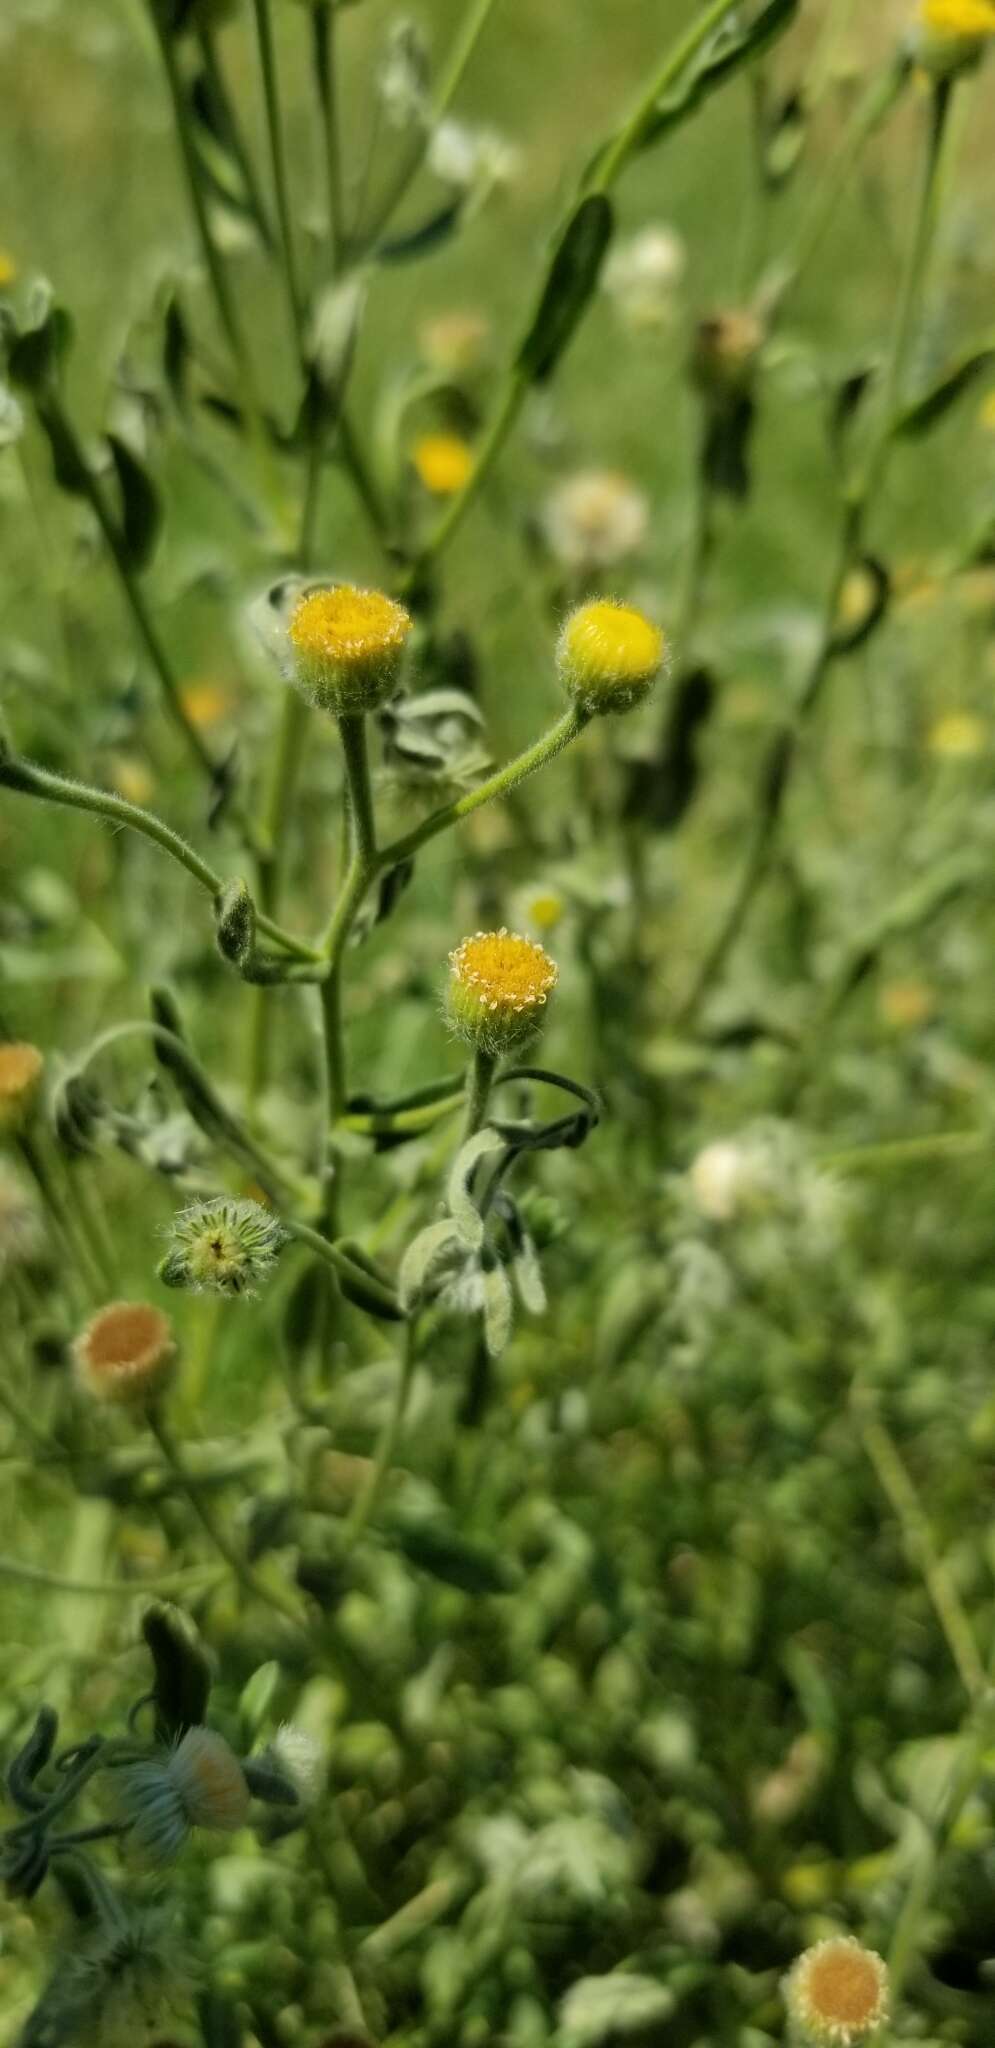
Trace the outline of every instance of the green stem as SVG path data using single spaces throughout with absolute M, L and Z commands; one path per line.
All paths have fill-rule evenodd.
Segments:
M 290 1235 L 307 1246 L 342 1278 L 361 1282 L 370 1299 L 377 1298 L 384 1310 L 393 1315 L 397 1308 L 397 1298 L 393 1290 L 378 1281 L 365 1267 L 361 1267 L 345 1252 L 318 1231 L 289 1217 L 281 1216 L 281 1221 Z
M 644 134 L 654 119 L 657 103 L 662 100 L 737 4 L 737 0 L 711 0 L 684 35 L 673 47 L 651 80 L 649 87 L 636 104 L 632 113 L 604 154 L 595 164 L 589 190 L 608 192 L 632 156 L 641 146 Z
M 346 1524 L 343 1544 L 344 1554 L 348 1555 L 355 1547 L 366 1529 L 379 1501 L 392 1465 L 407 1405 L 416 1356 L 415 1325 L 412 1321 L 406 1326 L 394 1400 L 378 1444 L 372 1468 L 365 1486 L 358 1498 Z
M 465 1118 L 461 1143 L 465 1143 L 476 1134 L 485 1120 L 496 1067 L 495 1055 L 478 1046 L 474 1051 L 470 1069 L 466 1097 Z
M 911 1561 L 920 1571 L 956 1669 L 969 1699 L 976 1700 L 984 1691 L 987 1677 L 966 1613 L 937 1548 L 919 1495 L 888 1428 L 874 1411 L 868 1393 L 858 1385 L 854 1388 L 853 1403 L 862 1444 L 895 1514 Z
M 319 102 L 324 153 L 329 232 L 333 266 L 336 273 L 340 269 L 345 242 L 342 173 L 337 98 L 337 63 L 335 11 L 329 0 L 317 0 L 311 11 L 314 74 Z
M 363 231 L 363 247 L 367 251 L 379 240 L 425 159 L 434 132 L 449 109 L 496 0 L 468 0 L 465 14 L 457 32 L 446 63 L 440 73 L 425 124 L 405 157 L 378 208 L 373 221 Z
M 910 65 L 904 55 L 881 76 L 872 79 L 858 105 L 840 149 L 834 154 L 795 240 L 794 246 L 780 267 L 779 275 L 766 300 L 769 319 L 782 315 L 789 298 L 796 290 L 818 250 L 834 216 L 844 189 L 869 140 L 898 100 L 911 73 Z
M 205 201 L 196 147 L 190 130 L 189 111 L 178 62 L 175 42 L 161 17 L 161 10 L 153 6 L 151 13 L 158 40 L 172 105 L 177 138 L 192 211 L 203 258 L 214 296 L 221 326 L 247 389 L 253 385 L 251 365 L 225 268 L 213 237 Z
M 515 367 L 510 373 L 485 435 L 475 452 L 473 468 L 461 490 L 455 494 L 421 549 L 409 573 L 408 582 L 412 584 L 427 564 L 436 559 L 447 545 L 483 486 L 506 442 L 530 387 L 528 378 Z
M 323 1017 L 327 1072 L 329 1121 L 333 1127 L 342 1115 L 347 1098 L 346 1059 L 342 1010 L 341 965 L 349 935 L 367 891 L 377 871 L 378 861 L 364 717 L 344 715 L 339 722 L 344 759 L 352 837 L 352 856 L 324 941 L 323 950 L 329 968 L 322 992 Z
M 35 763 L 0 753 L 0 785 L 19 793 L 76 808 L 137 831 L 172 856 L 211 895 L 216 897 L 224 885 L 223 878 L 210 868 L 186 841 L 155 815 L 113 794 L 56 774 Z M 317 964 L 321 957 L 314 949 L 285 931 L 262 911 L 257 913 L 257 928 L 295 958 Z
M 382 848 L 378 856 L 378 866 L 387 867 L 408 858 L 441 832 L 471 815 L 484 805 L 508 792 L 533 773 L 547 765 L 582 732 L 589 721 L 589 715 L 574 705 L 535 743 L 471 791 L 430 815 L 411 831 Z
M 829 1170 L 845 1173 L 901 1167 L 908 1164 L 929 1163 L 947 1158 L 959 1158 L 987 1149 L 992 1143 L 992 1135 L 985 1131 L 965 1130 L 938 1133 L 851 1148 L 823 1155 L 820 1163 Z
M 159 1410 L 151 1409 L 146 1419 L 165 1459 L 211 1542 L 244 1590 L 299 1626 L 305 1625 L 304 1612 L 297 1601 L 262 1578 L 234 1546 L 199 1488 L 191 1484 L 181 1454 Z
M 145 1594 L 177 1594 L 197 1586 L 203 1588 L 205 1570 L 216 1575 L 216 1568 L 198 1567 L 186 1572 L 176 1572 L 156 1577 L 144 1577 L 127 1580 L 78 1580 L 44 1568 L 32 1566 L 19 1560 L 0 1556 L 0 1579 L 20 1582 L 81 1595 L 134 1599 Z
M 949 118 L 953 99 L 953 82 L 947 78 L 932 86 L 928 136 L 914 231 L 905 270 L 879 408 L 878 427 L 859 497 L 868 501 L 882 481 L 893 438 L 893 427 L 902 396 L 935 233 L 942 183 L 940 173 L 944 143 L 950 128 Z
M 297 271 L 293 235 L 292 217 L 276 69 L 276 61 L 269 0 L 254 0 L 255 23 L 263 84 L 267 132 L 290 318 L 298 355 L 303 358 L 305 350 L 303 303 Z
M 106 1289 L 100 1266 L 95 1261 L 89 1245 L 57 1184 L 52 1162 L 36 1135 L 26 1131 L 17 1139 L 17 1146 L 58 1235 L 95 1300 L 100 1300 Z
M 235 112 L 218 56 L 214 30 L 202 22 L 197 31 L 206 76 L 212 93 L 222 114 L 233 153 L 242 177 L 249 205 L 264 245 L 272 252 L 276 247 L 276 239 L 251 154 Z

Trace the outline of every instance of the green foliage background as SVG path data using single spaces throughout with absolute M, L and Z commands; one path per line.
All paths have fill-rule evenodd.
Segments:
M 604 1093 L 606 1115 L 586 1147 L 539 1163 L 548 1315 L 523 1324 L 489 1380 L 469 1372 L 466 1325 L 442 1325 L 416 1378 L 397 1497 L 443 1516 L 455 1548 L 437 1572 L 383 1532 L 324 1603 L 317 1672 L 232 1591 L 187 1591 L 216 1663 L 216 1724 L 254 1738 L 242 1690 L 263 1663 L 281 1666 L 268 1721 L 309 1718 L 330 1741 L 330 1795 L 305 1830 L 191 1856 L 175 1884 L 240 2038 L 318 2048 L 358 1995 L 371 2038 L 405 2048 L 579 2048 L 623 2031 L 572 2031 L 565 1999 L 578 1978 L 624 1969 L 665 1988 L 669 2009 L 633 2019 L 633 2039 L 757 2048 L 783 2037 L 780 1976 L 806 1944 L 842 1926 L 886 1951 L 916 1873 L 940 1852 L 899 2022 L 903 2038 L 983 2045 L 995 2026 L 991 1965 L 995 1847 L 987 1721 L 977 1785 L 947 1840 L 941 1792 L 968 1705 L 936 1612 L 952 1592 L 985 1662 L 995 1629 L 991 940 L 993 572 L 964 553 L 992 512 L 995 434 L 981 422 L 982 378 L 927 436 L 899 447 L 871 536 L 895 581 L 890 613 L 862 650 L 836 664 L 806 740 L 771 878 L 695 1033 L 676 1014 L 741 867 L 763 749 L 793 700 L 836 547 L 827 397 L 886 341 L 919 170 L 924 95 L 913 87 L 849 183 L 823 248 L 763 366 L 748 502 L 723 510 L 695 647 L 721 681 L 696 802 L 676 836 L 644 836 L 640 902 L 618 817 L 623 762 L 652 748 L 660 711 L 591 735 L 516 802 L 430 850 L 400 908 L 351 963 L 355 1072 L 379 1096 L 459 1066 L 439 1013 L 446 952 L 466 929 L 508 921 L 538 888 L 561 893 L 560 986 L 542 1057 Z M 751 169 L 751 98 L 740 79 L 624 178 L 618 233 L 663 217 L 686 239 L 690 267 L 670 326 L 633 336 L 602 293 L 556 378 L 547 412 L 529 414 L 444 562 L 439 621 L 472 645 L 494 754 L 501 760 L 555 714 L 555 580 L 529 536 L 543 494 L 574 468 L 619 468 L 647 491 L 651 524 L 619 588 L 672 621 L 689 537 L 699 414 L 685 370 L 694 318 L 743 299 L 832 158 L 860 76 L 885 57 L 904 18 L 900 6 L 855 18 L 795 177 L 763 215 Z M 0 18 L 0 239 L 23 275 L 46 274 L 77 321 L 69 391 L 82 428 L 96 434 L 125 336 L 138 362 L 155 278 L 192 258 L 165 101 L 137 4 L 68 0 Z M 372 282 L 351 403 L 366 425 L 432 313 L 480 307 L 506 360 L 583 164 L 692 10 L 664 0 L 502 0 L 458 98 L 459 116 L 507 129 L 524 150 L 521 174 L 476 222 L 419 263 L 384 267 Z M 73 1419 L 73 1491 L 60 1462 L 72 1303 L 53 1291 L 43 1331 L 8 1314 L 4 1374 L 56 1447 L 32 1460 L 11 1423 L 0 1503 L 5 1558 L 81 1579 L 136 1579 L 126 1600 L 3 1584 L 0 1733 L 12 1749 L 44 1694 L 76 1733 L 117 1721 L 146 1684 L 140 1579 L 203 1558 L 177 1499 L 160 1515 L 114 1497 L 108 1474 L 146 1456 L 139 1432 Z M 0 1021 L 59 1063 L 169 980 L 207 1065 L 237 1071 L 253 998 L 218 962 L 201 898 L 143 842 L 0 796 Z M 95 545 L 29 445 L 37 524 L 13 453 L 0 453 L 0 649 L 6 718 L 22 751 L 101 783 L 122 755 L 148 769 L 159 811 L 204 843 L 201 794 L 161 716 Z M 259 1303 L 171 1302 L 187 1353 L 178 1414 L 192 1456 L 254 1459 L 219 1491 L 239 1530 L 261 1546 L 303 1470 L 306 1551 L 351 1498 L 391 1384 L 379 1325 L 348 1321 L 318 1415 L 286 1428 L 291 1269 Z M 219 681 L 250 772 L 263 760 L 280 689 L 245 627 L 245 605 L 275 570 L 167 433 L 154 456 L 169 516 L 148 586 L 182 675 Z M 962 90 L 955 158 L 912 371 L 916 391 L 992 330 L 992 68 Z M 338 761 L 332 732 L 313 737 L 286 915 L 300 929 L 328 898 L 337 854 Z M 123 1159 L 98 1165 L 125 1293 L 150 1298 L 173 1192 Z M 730 1223 L 701 1215 L 686 1173 L 702 1146 L 748 1132 L 777 1162 L 760 1198 Z M 279 991 L 271 1127 L 306 1142 L 316 1089 L 314 1023 L 300 992 Z M 60 1920 L 10 1904 L 0 1920 L 0 2039 L 16 2041 Z M 293 374 L 280 298 L 251 249 L 234 259 L 257 362 L 285 406 Z M 336 469 L 323 494 L 318 567 L 374 582 L 389 572 Z M 344 10 L 346 161 L 360 139 L 385 8 Z M 364 1226 L 445 1160 L 437 1139 L 352 1169 Z M 278 7 L 287 132 L 299 191 L 310 177 L 299 7 Z M 823 11 L 810 5 L 769 66 L 784 91 L 801 75 Z M 252 133 L 260 111 L 247 36 L 224 43 Z M 973 714 L 973 752 L 944 754 L 936 726 L 947 712 Z M 419 12 L 440 50 L 456 25 L 456 0 L 424 0 Z M 199 2040 L 184 2000 L 161 2038 Z M 149 1076 L 136 1059 L 121 1068 L 134 1100 Z

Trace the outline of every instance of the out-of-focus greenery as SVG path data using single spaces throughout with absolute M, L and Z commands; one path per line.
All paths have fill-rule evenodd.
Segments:
M 734 892 L 756 828 L 758 776 L 809 670 L 839 540 L 833 397 L 886 352 L 921 179 L 929 87 L 917 74 L 850 174 L 816 256 L 762 351 L 745 495 L 720 495 L 691 644 L 675 646 L 677 681 L 698 664 L 714 691 L 678 829 L 660 829 L 638 764 L 660 771 L 661 703 L 586 736 L 538 780 L 426 851 L 396 911 L 348 959 L 353 1084 L 380 1100 L 460 1067 L 440 1011 L 448 949 L 479 924 L 535 930 L 561 967 L 541 1060 L 599 1092 L 602 1120 L 583 1146 L 536 1156 L 523 1200 L 549 1299 L 490 1364 L 465 1318 L 431 1321 L 381 1508 L 344 1562 L 331 1538 L 360 1497 L 398 1373 L 392 1328 L 347 1311 L 321 1348 L 299 1247 L 251 1303 L 171 1297 L 154 1279 L 190 1122 L 144 1043 L 118 1048 L 102 1085 L 143 1127 L 163 1174 L 113 1150 L 60 1165 L 71 1200 L 100 1193 L 119 1294 L 167 1307 L 183 1342 L 172 1426 L 215 1511 L 254 1560 L 304 1587 L 314 1619 L 308 1644 L 224 1575 L 146 1431 L 87 1411 L 69 1384 L 68 1343 L 93 1301 L 44 1246 L 15 1266 L 15 1180 L 0 1181 L 0 1738 L 9 1759 L 45 1698 L 71 1740 L 118 1726 L 149 1683 L 142 1586 L 170 1576 L 212 1659 L 211 1720 L 245 1751 L 291 1720 L 321 1742 L 328 1784 L 304 1817 L 187 1851 L 165 1885 L 197 1962 L 176 1961 L 174 2012 L 105 2017 L 101 2039 L 315 2048 L 338 2037 L 410 2048 L 581 2048 L 620 2040 L 756 2048 L 784 2038 L 781 1976 L 805 1946 L 842 1927 L 887 1955 L 917 1901 L 895 2036 L 983 2048 L 995 2028 L 989 1654 L 995 1636 L 992 1087 L 995 383 L 984 362 L 937 421 L 899 440 L 841 609 L 855 646 L 834 662 L 803 734 L 767 870 L 736 943 L 692 1016 L 685 1002 Z M 625 172 L 615 242 L 664 222 L 687 251 L 659 320 L 635 327 L 602 289 L 548 390 L 536 393 L 440 566 L 423 618 L 433 681 L 470 688 L 499 761 L 556 716 L 555 626 L 568 602 L 611 589 L 677 629 L 693 538 L 703 400 L 686 371 L 698 320 L 752 299 L 830 174 L 867 78 L 888 64 L 914 8 L 808 5 L 770 55 Z M 0 18 L 0 239 L 19 309 L 40 274 L 76 321 L 66 387 L 86 445 L 113 419 L 145 453 L 167 516 L 144 586 L 201 732 L 220 754 L 237 742 L 247 800 L 258 802 L 284 686 L 256 642 L 250 606 L 294 562 L 301 461 L 277 455 L 274 524 L 247 524 L 216 472 L 252 479 L 249 455 L 222 421 L 180 432 L 158 370 L 164 279 L 174 282 L 212 363 L 221 348 L 187 215 L 155 44 L 139 0 L 7 0 Z M 696 10 L 669 0 L 498 0 L 454 110 L 507 136 L 519 153 L 507 182 L 438 246 L 370 273 L 349 411 L 373 457 L 389 445 L 392 393 L 423 364 L 432 319 L 468 311 L 487 322 L 480 364 L 408 412 L 401 450 L 439 426 L 475 434 L 522 328 L 583 167 Z M 206 899 L 147 841 L 0 790 L 0 1028 L 45 1049 L 51 1085 L 103 1028 L 148 1014 L 149 987 L 169 983 L 199 1054 L 237 1107 L 257 996 L 218 960 Z M 0 674 L 3 716 L 19 752 L 154 808 L 229 875 L 241 859 L 165 718 L 86 510 L 57 490 L 35 425 L 0 454 Z M 907 368 L 909 401 L 992 340 L 995 60 L 956 88 L 936 237 Z M 446 1124 L 394 1152 L 348 1137 L 349 1228 L 392 1265 L 431 1216 L 456 1139 Z M 295 932 L 321 924 L 338 864 L 342 789 L 335 730 L 311 724 L 282 915 Z M 263 1137 L 306 1155 L 322 1108 L 313 991 L 274 989 L 270 1081 L 254 1111 Z M 574 472 L 609 469 L 646 494 L 646 528 L 613 568 L 575 568 L 550 545 L 549 495 Z M 289 424 L 296 379 L 278 276 L 227 214 L 222 236 L 265 400 Z M 47 1890 L 0 1908 L 0 2042 L 17 2041 L 65 1933 L 65 1907 Z M 303 7 L 278 0 L 280 80 L 300 246 L 323 225 Z M 391 588 L 398 577 L 336 460 L 324 473 L 313 569 Z M 338 13 L 344 164 L 361 160 L 390 13 L 374 0 Z M 251 148 L 267 163 L 249 8 L 219 38 Z M 818 101 L 778 127 L 784 182 L 758 178 L 756 123 L 815 77 Z M 421 0 L 432 50 L 445 51 L 462 13 L 455 0 Z M 393 232 L 432 216 L 441 186 L 423 173 Z M 420 812 L 388 771 L 376 787 L 401 832 Z M 424 529 L 425 495 L 405 473 L 400 510 Z M 974 1765 L 962 1806 L 950 1792 L 969 1749 Z

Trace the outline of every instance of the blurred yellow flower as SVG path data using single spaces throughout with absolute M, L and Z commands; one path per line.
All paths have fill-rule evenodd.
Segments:
M 982 40 L 995 36 L 995 5 L 992 0 L 923 0 L 922 19 L 927 30 L 943 36 Z
M 535 891 L 535 893 L 523 899 L 523 909 L 526 917 L 532 926 L 542 931 L 551 931 L 558 925 L 564 915 L 565 905 L 562 896 L 554 890 Z
M 837 626 L 851 632 L 862 624 L 869 613 L 877 597 L 877 582 L 870 570 L 862 564 L 853 568 L 845 578 L 839 600 L 837 616 Z
M 150 803 L 155 787 L 154 778 L 146 763 L 136 757 L 128 755 L 118 755 L 113 757 L 109 765 L 109 778 L 112 789 L 125 800 L 141 807 Z
M 15 282 L 18 274 L 17 266 L 13 258 L 8 251 L 0 247 L 0 289 L 4 289 Z
M 490 333 L 490 323 L 482 313 L 471 311 L 455 311 L 435 317 L 424 323 L 417 332 L 420 350 L 426 363 L 448 375 L 457 376 L 470 372 L 478 366 L 485 353 Z
M 231 694 L 221 685 L 210 679 L 197 679 L 184 686 L 181 691 L 182 707 L 191 724 L 198 728 L 208 728 L 215 725 L 225 718 L 231 708 Z
M 465 487 L 473 471 L 474 458 L 472 449 L 462 437 L 447 433 L 423 435 L 412 448 L 412 460 L 419 479 L 428 491 L 437 496 L 453 496 Z
M 938 718 L 930 728 L 927 739 L 928 750 L 935 755 L 950 759 L 975 757 L 985 750 L 987 742 L 987 730 L 984 721 L 976 714 L 966 711 L 951 711 Z
M 878 1009 L 881 1020 L 888 1028 L 899 1031 L 912 1030 L 929 1020 L 935 1009 L 935 993 L 927 984 L 913 980 L 891 982 L 882 987 L 878 1000 Z
M 978 413 L 978 422 L 986 431 L 995 432 L 995 388 L 985 396 Z

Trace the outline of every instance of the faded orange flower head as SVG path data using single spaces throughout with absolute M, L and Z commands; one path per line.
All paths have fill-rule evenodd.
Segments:
M 0 1132 L 16 1132 L 22 1129 L 34 1110 L 39 1095 L 44 1067 L 43 1055 L 36 1046 L 22 1042 L 0 1043 Z
M 177 1349 L 171 1322 L 160 1310 L 148 1304 L 120 1302 L 107 1305 L 91 1318 L 72 1349 L 80 1385 L 96 1400 L 115 1405 L 147 1405 L 165 1390 L 175 1366 Z
M 785 1995 L 789 2013 L 807 2039 L 826 2048 L 854 2048 L 877 2032 L 888 2015 L 888 1972 L 883 1959 L 850 1936 L 838 1936 L 817 1943 L 799 1958 L 786 1980 Z

